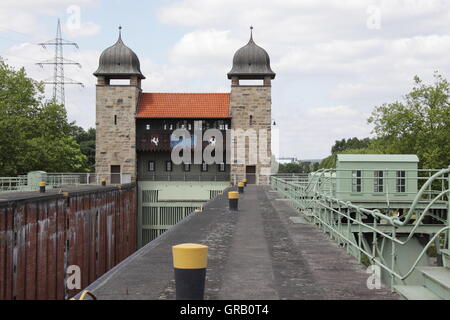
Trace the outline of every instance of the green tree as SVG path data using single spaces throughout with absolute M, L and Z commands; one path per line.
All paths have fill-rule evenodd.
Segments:
M 315 162 L 313 165 L 313 172 L 317 171 L 317 169 L 318 171 L 320 167 L 320 163 L 319 162 Z
M 288 163 L 284 164 L 280 164 L 279 169 L 279 173 L 302 173 L 302 170 L 301 166 L 297 163 Z
M 279 173 L 309 173 L 314 171 L 318 169 L 318 163 L 304 162 L 305 161 L 301 162 L 297 162 L 284 164 L 280 164 L 279 171 Z
M 450 166 L 450 104 L 449 100 L 450 90 L 449 82 L 436 72 L 434 76 L 434 84 L 426 84 L 418 77 L 414 77 L 414 86 L 411 92 L 404 97 L 404 101 L 399 101 L 376 107 L 368 121 L 369 123 L 374 125 L 374 129 L 377 139 L 371 143 L 371 148 L 375 149 L 382 153 L 417 154 L 420 159 L 422 168 L 442 168 Z
M 336 168 L 337 157 L 338 153 L 336 153 L 322 160 L 319 166 L 320 169 L 323 169 Z M 368 148 L 358 149 L 349 149 L 342 152 L 339 152 L 339 154 L 376 154 L 381 153 L 377 150 L 373 149 L 369 146 Z
M 27 77 L 24 68 L 17 71 L 10 67 L 0 59 L 0 176 L 15 176 L 35 170 L 41 170 L 52 172 L 86 171 L 87 167 L 86 157 L 81 153 L 79 145 L 71 135 L 74 125 L 68 122 L 65 107 L 51 102 L 44 102 L 43 84 Z
M 95 171 L 95 163 L 96 141 L 96 128 L 90 128 L 87 130 L 85 130 L 81 127 L 76 127 L 72 135 L 76 141 L 80 146 L 81 152 L 87 157 L 88 165 L 91 171 Z
M 344 139 L 336 141 L 334 146 L 332 147 L 331 152 L 333 154 L 343 152 L 347 150 L 356 149 L 363 149 L 368 147 L 371 142 L 371 138 L 358 139 L 357 137 L 353 137 L 355 138 Z

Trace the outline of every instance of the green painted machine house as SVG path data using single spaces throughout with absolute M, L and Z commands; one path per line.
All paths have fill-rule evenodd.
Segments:
M 416 195 L 418 190 L 418 166 L 419 160 L 416 155 L 372 154 L 338 154 L 337 159 L 335 178 L 335 196 L 340 199 L 355 202 L 382 202 L 387 203 L 395 201 L 395 202 L 412 201 Z

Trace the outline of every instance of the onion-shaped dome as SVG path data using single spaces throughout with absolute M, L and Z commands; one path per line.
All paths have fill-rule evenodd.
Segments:
M 99 59 L 99 69 L 93 74 L 96 76 L 104 76 L 109 78 L 113 77 L 119 79 L 124 78 L 128 78 L 131 76 L 137 76 L 141 79 L 145 79 L 145 78 L 140 69 L 140 62 L 138 56 L 129 48 L 123 43 L 121 36 L 121 32 L 119 32 L 119 39 L 114 45 L 104 50 Z
M 251 33 L 250 40 L 247 45 L 238 50 L 235 54 L 233 61 L 233 68 L 228 74 L 228 78 L 237 77 L 241 79 L 263 79 L 267 77 L 274 79 L 276 75 L 272 70 L 270 66 L 270 58 L 266 50 L 260 47 L 254 42 L 252 32 Z

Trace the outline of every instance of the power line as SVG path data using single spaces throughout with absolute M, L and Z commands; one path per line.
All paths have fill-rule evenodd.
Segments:
M 11 56 L 12 57 L 20 60 L 27 61 L 35 62 L 37 60 L 21 56 L 14 55 L 6 52 L 1 52 L 0 50 L 0 58 L 4 58 L 6 60 L 10 60 Z
M 54 65 L 54 74 L 52 79 L 46 80 L 43 83 L 53 85 L 53 98 L 55 102 L 60 104 L 65 105 L 65 84 L 74 85 L 79 85 L 84 87 L 84 85 L 69 78 L 65 77 L 64 70 L 64 65 L 73 65 L 77 66 L 81 68 L 81 64 L 77 62 L 63 58 L 63 45 L 73 46 L 78 49 L 77 43 L 68 41 L 62 39 L 61 30 L 60 19 L 58 19 L 56 38 L 39 44 L 46 49 L 47 46 L 55 46 L 55 57 L 51 60 L 43 61 L 36 64 L 42 67 L 45 65 Z
M 40 35 L 27 33 L 18 31 L 13 29 L 4 27 L 0 27 L 0 31 L 2 31 L 2 30 L 6 33 L 14 33 L 23 37 L 26 38 L 31 39 L 33 43 L 35 39 L 40 39 L 44 40 L 45 39 L 44 37 Z
M 5 30 L 3 31 L 11 32 L 24 36 L 24 37 L 33 38 L 33 36 L 32 35 L 17 31 L 15 31 L 15 30 L 4 27 L 0 27 L 0 30 Z

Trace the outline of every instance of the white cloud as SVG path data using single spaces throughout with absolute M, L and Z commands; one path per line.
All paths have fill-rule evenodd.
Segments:
M 228 63 L 234 52 L 240 43 L 234 39 L 230 38 L 230 31 L 226 30 L 207 29 L 198 31 L 190 32 L 184 35 L 174 46 L 170 54 L 170 61 L 175 64 L 181 64 L 192 65 L 190 64 L 215 66 Z
M 83 9 L 100 5 L 101 0 L 26 0 L 2 0 L 0 3 L 0 32 L 11 30 L 18 32 L 29 33 L 44 33 L 44 30 L 37 19 L 39 15 L 51 16 L 55 17 L 60 16 L 68 19 L 71 16 L 67 13 L 67 9 L 74 6 L 79 7 L 80 13 L 83 13 Z M 89 22 L 80 21 L 84 24 L 87 23 L 89 26 Z M 64 19 L 61 23 L 65 23 Z
M 273 83 L 273 114 L 282 129 L 282 151 L 289 155 L 296 150 L 301 157 L 313 158 L 327 155 L 335 140 L 354 136 L 363 137 L 370 135 L 371 130 L 366 121 L 374 106 L 399 99 L 410 90 L 414 74 L 429 80 L 436 69 L 444 73 L 450 69 L 448 55 L 450 48 L 450 2 L 441 0 L 384 0 L 376 1 L 348 0 L 308 0 L 304 1 L 286 0 L 281 1 L 263 0 L 180 0 L 170 2 L 159 11 L 160 22 L 196 30 L 186 32 L 171 52 L 171 63 L 198 71 L 197 77 L 204 76 L 204 65 L 209 64 L 213 74 L 224 75 L 230 65 L 233 53 L 248 40 L 248 25 L 255 25 L 255 41 L 269 52 L 277 78 Z M 367 24 L 370 14 L 369 6 L 378 7 L 380 15 L 380 29 L 369 29 Z M 329 107 L 314 107 L 323 104 Z
M 63 29 L 66 34 L 70 37 L 79 37 L 92 36 L 96 35 L 100 33 L 101 29 L 100 25 L 96 24 L 92 22 L 87 22 L 85 23 L 81 23 L 79 26 L 75 27 L 68 27 L 65 25 Z
M 95 83 L 92 73 L 98 67 L 98 58 L 101 52 L 89 50 L 65 50 L 65 58 L 82 63 L 81 70 L 74 66 L 66 66 L 66 74 L 75 81 L 83 83 L 85 88 L 69 85 L 65 85 L 66 95 L 66 108 L 68 112 L 68 116 L 71 121 L 75 120 L 79 126 L 90 127 L 95 126 Z M 52 60 L 54 52 L 50 50 L 46 50 L 32 43 L 23 43 L 12 47 L 2 56 L 6 59 L 7 63 L 17 68 L 23 66 L 26 70 L 28 76 L 34 79 L 42 81 L 53 78 L 53 68 L 49 66 L 40 67 L 36 65 L 36 61 Z M 52 85 L 46 85 L 46 95 L 49 99 L 52 95 Z
M 37 80 L 44 80 L 53 78 L 53 68 L 47 66 L 41 68 L 35 64 L 39 61 L 52 60 L 55 51 L 37 46 L 36 43 L 45 41 L 54 37 L 55 30 L 49 32 L 42 23 L 42 17 L 54 17 L 56 26 L 56 17 L 62 17 L 61 21 L 64 35 L 68 37 L 92 36 L 98 34 L 100 30 L 100 26 L 92 22 L 83 21 L 83 11 L 99 5 L 101 0 L 13 0 L 1 0 L 0 5 L 0 38 L 4 32 L 8 34 L 8 39 L 15 40 L 13 46 L 1 50 L 0 56 L 6 59 L 7 63 L 17 68 L 24 66 L 29 76 Z M 95 125 L 95 84 L 92 73 L 97 67 L 100 52 L 89 50 L 72 50 L 66 47 L 65 58 L 82 63 L 83 69 L 70 66 L 66 66 L 66 75 L 78 82 L 81 82 L 87 87 L 83 88 L 66 85 L 66 107 L 70 121 L 75 120 L 77 124 L 86 127 L 91 127 Z M 70 19 L 73 19 L 73 10 L 67 10 L 76 8 L 75 12 L 79 13 L 79 28 L 67 28 Z M 52 94 L 52 86 L 48 85 L 46 89 L 46 97 L 50 98 Z
M 234 52 L 248 41 L 250 24 L 255 26 L 254 40 L 269 52 L 277 77 L 273 83 L 273 115 L 282 132 L 282 155 L 298 155 L 304 158 L 325 157 L 336 139 L 368 136 L 371 130 L 365 121 L 375 105 L 399 99 L 411 88 L 413 76 L 417 74 L 428 81 L 436 69 L 446 74 L 450 68 L 450 2 L 441 0 L 278 0 L 171 0 L 163 3 L 158 15 L 159 21 L 184 32 L 166 53 L 167 62 L 156 64 L 151 52 L 140 55 L 142 70 L 147 78 L 143 83 L 144 91 L 228 92 L 230 86 L 225 74 L 230 70 Z M 45 34 L 36 14 L 55 16 L 73 4 L 85 8 L 99 5 L 101 0 L 25 0 L 21 1 L 3 0 L 0 4 L 0 37 L 3 27 L 26 33 Z M 79 94 L 79 88 L 68 88 L 68 110 L 81 125 L 93 125 L 94 119 L 86 119 L 85 113 L 93 114 L 95 103 L 92 71 L 96 69 L 101 47 L 98 52 L 67 52 L 67 58 L 82 62 L 84 68 L 74 77 L 90 86 Z M 11 48 L 9 58 L 15 65 L 28 64 L 27 69 L 39 79 L 51 76 L 51 70 L 44 71 L 31 64 L 31 60 L 51 58 L 51 53 L 25 45 Z M 81 29 L 71 34 L 66 30 L 68 37 L 91 36 L 100 33 L 100 26 L 82 19 Z M 372 4 L 380 9 L 380 30 L 367 29 L 368 8 Z
M 307 114 L 312 116 L 325 117 L 332 118 L 337 117 L 341 117 L 354 116 L 358 114 L 358 111 L 350 106 L 341 105 L 339 106 L 325 107 L 321 107 L 311 108 L 307 110 Z

